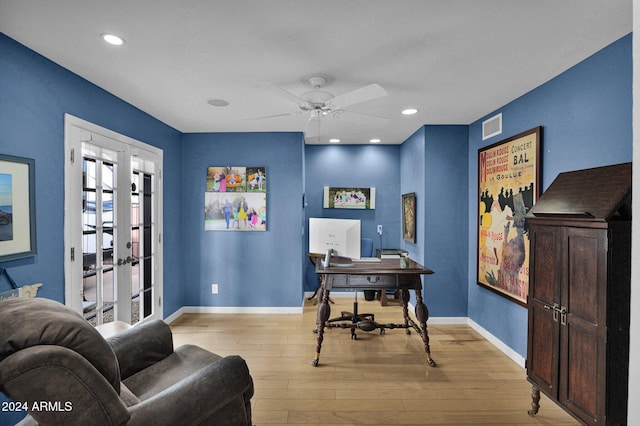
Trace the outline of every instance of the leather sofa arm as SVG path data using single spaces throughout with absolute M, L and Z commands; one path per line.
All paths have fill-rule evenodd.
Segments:
M 173 353 L 173 343 L 171 330 L 167 324 L 160 320 L 156 320 L 150 322 L 141 324 L 126 330 L 107 339 L 107 341 L 114 351 L 119 363 L 120 368 L 121 380 L 124 380 L 134 374 L 160 361 Z
M 39 345 L 23 349 L 11 355 L 0 362 L 0 389 L 7 395 L 27 408 L 31 416 L 41 425 L 85 424 L 102 425 L 118 425 L 126 423 L 130 414 L 118 395 L 119 389 L 115 389 L 85 358 L 76 352 L 65 347 L 50 345 Z
M 253 394 L 253 383 L 246 363 L 240 356 L 227 356 L 196 372 L 174 385 L 146 400 L 129 408 L 131 416 L 128 426 L 155 424 L 154 426 L 184 424 L 211 424 L 212 419 L 218 419 L 221 423 L 237 425 L 250 424 L 251 413 L 249 407 L 248 412 L 244 409 Z M 234 411 L 238 418 L 228 418 L 229 412 L 224 410 L 218 418 L 215 414 L 231 403 L 242 409 Z

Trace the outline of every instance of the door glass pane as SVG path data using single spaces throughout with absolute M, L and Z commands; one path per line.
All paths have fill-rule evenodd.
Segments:
M 132 228 L 131 232 L 132 242 L 132 256 L 134 260 L 132 271 L 132 293 L 139 296 L 132 300 L 132 319 L 141 320 L 154 314 L 153 301 L 154 297 L 153 284 L 153 255 L 152 250 L 153 244 L 153 193 L 152 188 L 153 178 L 151 174 L 135 171 L 133 175 L 133 180 L 131 200 L 132 206 Z
M 83 234 L 82 243 L 83 265 L 83 311 L 86 318 L 95 317 L 97 296 L 96 292 L 97 284 L 97 235 L 96 212 L 96 193 L 95 189 L 96 177 L 96 165 L 95 160 L 83 158 L 83 212 L 82 216 L 83 220 Z
M 115 164 L 108 162 L 104 162 L 99 159 L 83 157 L 83 242 L 82 246 L 83 262 L 83 309 L 84 317 L 94 325 L 110 322 L 115 319 L 116 296 L 115 277 L 113 267 L 114 245 L 114 178 Z
M 139 262 L 135 262 L 132 266 L 132 292 L 131 319 L 131 323 L 134 324 L 140 321 L 140 271 L 140 267 Z
M 109 268 L 103 271 L 102 276 L 102 287 L 103 291 L 102 306 L 102 323 L 106 323 L 114 321 L 115 317 L 115 306 L 116 306 L 114 282 L 114 273 L 113 268 Z

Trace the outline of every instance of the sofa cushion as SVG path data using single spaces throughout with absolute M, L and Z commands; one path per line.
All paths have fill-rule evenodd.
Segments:
M 151 366 L 127 378 L 123 382 L 137 398 L 143 401 L 153 396 L 212 363 L 222 358 L 222 357 L 199 347 L 191 345 L 183 345 L 177 349 L 171 355 Z

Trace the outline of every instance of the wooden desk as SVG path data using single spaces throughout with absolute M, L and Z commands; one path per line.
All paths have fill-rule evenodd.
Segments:
M 436 366 L 435 361 L 431 358 L 428 333 L 426 324 L 429 315 L 427 307 L 423 301 L 421 275 L 434 274 L 431 270 L 409 259 L 408 268 L 401 269 L 399 259 L 383 259 L 379 262 L 346 262 L 342 260 L 343 266 L 332 266 L 339 265 L 339 261 L 326 268 L 322 266 L 322 262 L 316 262 L 316 273 L 321 275 L 320 302 L 318 307 L 317 320 L 317 334 L 316 353 L 312 363 L 313 367 L 318 365 L 325 328 L 337 327 L 342 328 L 350 328 L 354 339 L 356 327 L 369 332 L 378 328 L 383 332 L 385 328 L 406 328 L 409 335 L 411 328 L 415 329 L 422 337 L 429 365 Z M 400 324 L 378 324 L 372 321 L 359 321 L 335 323 L 328 323 L 330 315 L 329 295 L 332 288 L 349 289 L 378 289 L 382 291 L 389 289 L 395 289 L 400 291 L 403 307 L 404 322 Z M 409 289 L 415 289 L 416 301 L 415 313 L 418 323 L 414 322 L 408 315 Z

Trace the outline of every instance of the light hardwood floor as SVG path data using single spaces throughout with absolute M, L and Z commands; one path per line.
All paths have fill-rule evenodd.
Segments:
M 525 371 L 472 329 L 464 325 L 430 325 L 429 330 L 432 355 L 438 366 L 428 367 L 421 339 L 414 331 L 410 336 L 402 329 L 387 330 L 386 333 L 357 331 L 358 340 L 351 340 L 349 329 L 329 329 L 325 334 L 319 366 L 312 367 L 316 339 L 312 331 L 315 327 L 316 307 L 307 301 L 303 315 L 203 314 L 184 314 L 171 324 L 175 346 L 187 343 L 195 344 L 221 355 L 239 354 L 247 361 L 255 384 L 255 395 L 252 401 L 254 425 L 452 425 L 574 425 L 579 423 L 543 396 L 539 414 L 535 417 L 529 416 L 531 386 L 526 380 Z M 379 323 L 401 323 L 401 307 L 394 304 L 382 308 L 377 301 L 365 301 L 360 294 L 358 311 L 374 313 Z M 352 309 L 353 298 L 334 298 L 331 318 Z

